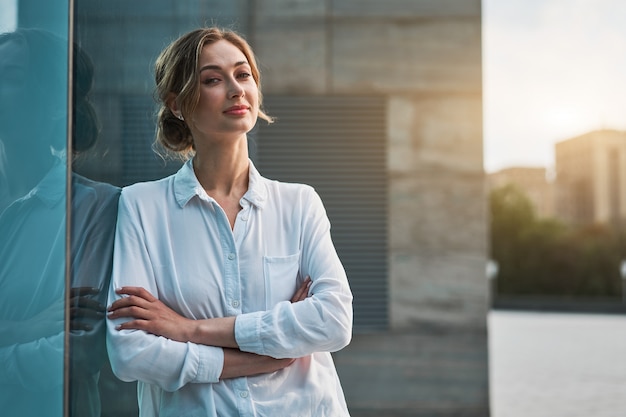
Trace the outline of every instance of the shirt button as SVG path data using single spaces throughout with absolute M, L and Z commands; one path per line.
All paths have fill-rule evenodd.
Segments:
M 235 258 L 235 254 L 234 253 L 230 253 L 228 256 L 228 257 L 229 260 L 233 260 Z
M 249 394 L 248 393 L 247 391 L 241 391 L 239 395 L 240 395 L 241 398 L 247 398 Z
M 248 218 L 247 216 L 243 216 L 242 215 L 241 220 L 245 222 L 246 220 L 247 222 Z
M 231 304 L 233 306 L 231 307 L 238 308 L 240 304 L 241 303 L 237 300 L 233 300 Z

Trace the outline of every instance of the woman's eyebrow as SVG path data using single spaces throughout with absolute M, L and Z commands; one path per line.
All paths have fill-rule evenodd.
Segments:
M 201 72 L 205 70 L 223 70 L 221 69 L 223 68 L 218 65 L 210 64 L 204 66 L 200 68 L 199 72 Z M 235 68 L 244 65 L 249 65 L 247 61 L 238 61 L 232 66 Z

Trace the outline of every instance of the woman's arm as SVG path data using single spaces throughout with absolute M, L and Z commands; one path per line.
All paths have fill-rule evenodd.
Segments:
M 146 332 L 180 342 L 188 342 L 228 348 L 238 348 L 234 335 L 235 317 L 229 317 L 195 320 L 184 317 L 174 311 L 144 288 L 140 287 L 124 287 L 116 290 L 117 295 L 127 295 L 115 301 L 108 309 L 108 319 L 132 318 L 115 327 L 119 330 L 142 330 Z M 311 279 L 307 277 L 291 299 L 291 304 L 306 300 L 311 283 Z
M 280 302 L 270 310 L 243 314 L 235 317 L 215 318 L 177 325 L 169 325 L 159 320 L 147 324 L 144 317 L 127 324 L 127 328 L 137 328 L 167 335 L 173 339 L 190 340 L 200 345 L 238 348 L 242 351 L 279 358 L 303 357 L 315 352 L 340 350 L 348 344 L 352 335 L 352 296 L 344 269 L 338 257 L 331 239 L 329 222 L 320 197 L 308 186 L 308 193 L 300 214 L 302 242 L 300 273 L 313 279 L 307 291 L 312 295 L 299 303 Z M 126 316 L 137 314 L 146 314 L 144 305 L 133 306 L 134 311 Z M 129 295 L 139 295 L 132 289 L 124 288 Z M 143 326 L 160 326 L 150 330 Z
M 296 359 L 275 359 L 268 356 L 258 355 L 251 353 L 243 352 L 237 349 L 224 348 L 224 364 L 222 373 L 220 376 L 220 380 L 245 376 L 250 376 L 274 372 L 284 368 L 292 364 Z
M 116 290 L 117 295 L 128 295 L 117 300 L 109 307 L 109 319 L 133 318 L 117 326 L 115 330 L 142 330 L 149 333 L 183 343 L 189 342 L 202 344 L 209 332 L 215 340 L 222 343 L 224 357 L 222 371 L 219 379 L 225 379 L 246 376 L 250 376 L 274 372 L 290 365 L 294 362 L 294 358 L 277 359 L 264 355 L 260 355 L 241 351 L 237 348 L 234 336 L 234 328 L 235 318 L 231 317 L 200 320 L 194 320 L 183 317 L 171 309 L 143 288 L 139 287 L 126 287 Z M 292 304 L 307 298 L 311 280 L 307 278 L 291 299 Z
M 125 320 L 108 317 L 106 321 L 106 344 L 112 370 L 119 379 L 129 382 L 138 380 L 158 386 L 167 391 L 174 391 L 190 383 L 217 383 L 223 370 L 224 356 L 222 348 L 174 341 L 138 330 L 119 330 L 115 328 Z M 152 260 L 148 251 L 148 243 L 142 213 L 142 190 L 130 187 L 123 190 L 120 199 L 114 247 L 113 268 L 108 294 L 108 305 L 121 298 L 114 289 L 126 285 L 141 286 L 156 295 L 157 289 Z
M 301 224 L 299 232 L 300 246 L 300 275 L 311 277 L 310 297 L 299 303 L 278 302 L 271 310 L 254 312 L 237 316 L 235 324 L 235 338 L 240 350 L 278 358 L 307 356 L 315 352 L 332 352 L 340 350 L 350 342 L 352 335 L 352 295 L 345 271 L 337 254 L 331 239 L 330 224 L 321 200 L 312 187 L 304 186 L 301 191 L 299 207 L 295 211 Z

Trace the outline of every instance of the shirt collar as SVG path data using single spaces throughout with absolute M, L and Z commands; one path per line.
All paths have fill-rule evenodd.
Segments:
M 192 158 L 185 163 L 175 175 L 174 180 L 174 192 L 176 200 L 181 208 L 185 206 L 194 196 L 207 200 L 214 201 L 205 191 L 198 181 L 192 166 Z M 267 189 L 263 178 L 255 167 L 252 161 L 249 159 L 249 182 L 248 189 L 242 199 L 257 207 L 262 208 L 266 201 L 267 197 Z
M 27 199 L 32 197 L 36 197 L 44 204 L 49 207 L 52 207 L 60 201 L 65 199 L 67 190 L 66 183 L 66 170 L 67 168 L 63 160 L 55 159 L 55 162 L 53 166 L 37 185 L 26 195 L 21 199 Z
M 268 193 L 266 184 L 265 183 L 266 179 L 262 177 L 256 168 L 251 160 L 249 162 L 249 182 L 248 191 L 244 194 L 243 198 L 252 204 L 258 207 L 258 208 L 262 208 L 266 202 Z

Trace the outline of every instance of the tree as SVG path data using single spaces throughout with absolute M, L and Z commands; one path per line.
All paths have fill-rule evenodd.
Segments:
M 497 282 L 497 293 L 501 295 L 540 295 L 585 297 L 594 296 L 619 296 L 621 292 L 621 283 L 619 273 L 619 266 L 626 253 L 626 237 L 624 233 L 604 225 L 591 225 L 583 227 L 569 227 L 555 219 L 541 219 L 536 216 L 532 203 L 520 189 L 513 185 L 508 185 L 493 190 L 490 195 L 491 227 L 491 257 L 499 263 L 499 274 Z

